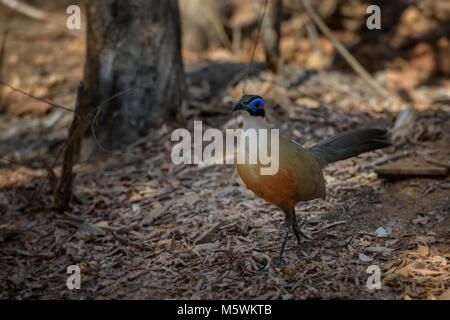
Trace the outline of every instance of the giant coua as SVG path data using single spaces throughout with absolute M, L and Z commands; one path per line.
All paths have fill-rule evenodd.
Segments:
M 255 163 L 243 162 L 238 161 L 237 169 L 240 176 L 249 189 L 258 196 L 280 208 L 285 214 L 285 222 L 286 226 L 280 251 L 277 261 L 278 266 L 280 263 L 290 228 L 300 243 L 300 236 L 307 238 L 301 231 L 296 219 L 295 206 L 298 202 L 320 198 L 325 198 L 326 193 L 325 182 L 322 169 L 327 164 L 352 157 L 363 153 L 390 145 L 386 139 L 387 133 L 384 129 L 368 128 L 363 128 L 343 132 L 330 138 L 326 139 L 310 148 L 305 148 L 294 141 L 281 136 L 278 141 L 279 151 L 279 168 L 275 174 L 267 175 L 260 174 L 263 166 L 259 160 Z M 271 130 L 265 120 L 264 101 L 259 95 L 245 95 L 233 107 L 232 112 L 243 110 L 243 130 L 244 134 L 251 129 L 256 131 L 265 130 L 270 134 Z M 246 144 L 239 143 L 238 154 L 238 160 L 249 151 L 248 140 Z M 270 151 L 270 137 L 267 142 Z M 258 141 L 252 141 L 259 145 Z

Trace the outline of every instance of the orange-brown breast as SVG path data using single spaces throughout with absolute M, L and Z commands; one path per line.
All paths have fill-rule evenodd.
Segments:
M 293 207 L 299 200 L 309 200 L 317 198 L 325 198 L 325 182 L 320 164 L 308 150 L 301 147 L 284 137 L 280 137 L 279 162 L 279 169 L 277 173 L 273 175 L 260 175 L 260 163 L 254 165 L 242 164 L 237 165 L 238 172 L 242 179 L 249 189 L 253 191 L 256 195 L 273 204 L 279 207 Z
M 290 169 L 280 168 L 276 174 L 272 175 L 260 175 L 260 165 L 254 165 L 238 164 L 237 167 L 239 174 L 246 185 L 251 190 L 258 196 L 262 198 L 266 201 L 280 207 L 293 207 L 298 201 L 296 196 L 294 176 Z

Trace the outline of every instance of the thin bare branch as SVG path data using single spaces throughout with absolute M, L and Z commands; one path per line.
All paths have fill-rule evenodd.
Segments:
M 304 7 L 308 14 L 318 27 L 323 33 L 333 44 L 337 50 L 357 74 L 374 90 L 379 94 L 384 97 L 388 96 L 388 91 L 381 86 L 370 74 L 353 56 L 338 39 L 336 39 L 329 28 L 315 11 L 308 0 L 299 0 L 302 6 Z
M 258 22 L 257 31 L 257 35 L 255 39 L 254 45 L 252 49 L 252 50 L 248 67 L 246 72 L 245 79 L 242 91 L 242 94 L 246 94 L 245 93 L 247 83 L 247 81 L 251 72 L 251 70 L 253 63 L 255 53 L 260 36 L 261 29 L 262 23 L 266 14 L 267 9 L 269 1 L 270 0 L 266 0 L 261 18 Z
M 35 96 L 30 93 L 24 91 L 18 88 L 16 88 L 11 85 L 0 79 L 0 84 L 5 86 L 9 88 L 14 91 L 18 92 L 22 94 L 30 97 L 34 99 L 45 103 L 55 108 L 61 109 L 72 113 L 75 113 L 76 116 L 79 117 L 73 110 L 67 107 L 62 106 L 49 101 L 45 99 L 41 98 Z

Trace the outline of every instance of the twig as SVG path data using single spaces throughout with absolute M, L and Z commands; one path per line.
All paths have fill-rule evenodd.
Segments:
M 39 21 L 43 21 L 54 25 L 69 32 L 69 34 L 75 35 L 82 34 L 78 32 L 72 32 L 73 30 L 68 29 L 65 23 L 65 20 L 61 17 L 57 17 L 44 11 L 32 6 L 17 0 L 0 0 L 0 4 L 2 4 L 26 16 Z
M 173 203 L 173 201 L 168 201 L 160 208 L 154 210 L 149 214 L 144 216 L 141 222 L 141 226 L 146 226 L 151 225 L 154 221 L 162 216 L 170 207 Z M 172 193 L 172 192 L 173 191 L 169 192 Z
M 425 157 L 426 161 L 431 164 L 435 165 L 439 167 L 443 167 L 449 169 L 450 169 L 450 163 L 448 162 L 439 161 L 428 157 Z
M 375 166 L 383 164 L 388 162 L 392 160 L 394 160 L 405 157 L 411 155 L 411 151 L 407 150 L 404 150 L 404 151 L 394 154 L 390 155 L 386 155 L 376 160 L 371 163 L 371 166 Z
M 269 0 L 266 0 L 263 11 L 261 19 L 258 21 L 257 32 L 257 36 L 256 36 L 254 45 L 251 53 L 250 60 L 248 67 L 246 72 L 245 79 L 242 91 L 242 94 L 245 94 L 246 87 L 247 83 L 251 70 L 253 64 L 254 56 L 258 42 L 260 36 L 261 26 L 264 19 L 266 13 Z
M 196 239 L 194 243 L 196 245 L 206 243 L 212 240 L 213 236 L 217 233 L 218 229 L 228 223 L 224 221 L 217 223 L 207 230 Z
M 435 167 L 428 167 L 400 168 L 396 168 L 382 167 L 380 168 L 376 168 L 375 171 L 378 175 L 389 177 L 412 176 L 447 176 L 447 168 Z
M 77 219 L 69 218 L 72 220 L 58 219 L 54 223 L 60 224 L 73 226 L 79 229 L 80 230 L 87 232 L 95 236 L 101 235 L 105 235 L 106 231 L 86 221 L 82 222 Z
M 241 226 L 241 234 L 242 232 L 245 236 L 246 235 L 250 225 L 251 221 L 250 216 L 247 215 L 247 216 L 243 222 Z
M 324 230 L 341 224 L 345 224 L 347 222 L 344 220 L 340 221 L 338 221 L 324 225 L 323 227 L 315 231 L 312 231 L 311 234 L 319 233 L 320 232 Z
M 0 2 L 4 5 L 29 17 L 38 20 L 46 20 L 48 14 L 43 11 L 29 5 L 16 0 L 0 0 Z
M 37 97 L 33 95 L 18 88 L 16 88 L 9 84 L 4 81 L 0 78 L 0 84 L 5 86 L 9 88 L 14 91 L 18 92 L 31 98 L 45 103 L 53 107 L 67 111 L 73 113 L 75 113 L 75 116 L 79 117 L 72 109 L 56 104 L 42 98 Z
M 311 20 L 307 22 L 305 26 L 307 33 L 309 39 L 313 47 L 316 52 L 321 52 L 321 49 L 318 42 L 318 32 L 316 27 L 313 21 L 312 22 Z
M 145 89 L 147 85 L 153 84 L 155 82 L 153 81 L 150 82 L 141 86 L 132 87 L 124 90 L 106 99 L 99 104 L 93 111 L 93 118 L 91 124 L 92 135 L 94 140 L 97 144 L 101 150 L 107 153 L 111 153 L 112 151 L 111 150 L 107 150 L 100 142 L 97 138 L 95 132 L 95 124 L 101 111 L 101 108 L 109 102 L 117 98 L 130 91 L 137 89 Z M 130 153 L 127 152 L 121 152 L 119 154 L 125 155 Z
M 419 195 L 414 199 L 417 200 L 418 200 L 424 197 L 435 190 L 436 190 L 435 184 L 434 186 L 431 182 L 427 189 L 425 189 L 421 191 Z
M 337 50 L 343 57 L 346 61 L 359 76 L 364 80 L 379 94 L 384 97 L 388 96 L 388 91 L 381 86 L 365 69 L 351 54 L 342 44 L 339 40 L 336 39 L 328 27 L 319 16 L 312 7 L 309 0 L 299 0 L 301 4 L 306 10 L 308 14 L 318 27 L 323 33 L 333 44 Z
M 148 268 L 141 270 L 127 276 L 126 281 L 136 280 L 136 279 L 141 277 L 147 274 L 151 270 Z

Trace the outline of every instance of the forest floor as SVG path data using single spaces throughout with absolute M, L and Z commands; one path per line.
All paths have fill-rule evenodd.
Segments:
M 375 173 L 376 161 L 387 155 L 399 157 L 383 165 L 403 168 L 434 166 L 429 162 L 450 163 L 449 84 L 444 82 L 411 90 L 420 111 L 412 139 L 406 143 L 333 164 L 326 168 L 327 199 L 298 203 L 296 215 L 308 217 L 302 229 L 313 238 L 298 245 L 291 234 L 287 243 L 283 267 L 273 265 L 281 242 L 284 213 L 253 195 L 242 183 L 233 165 L 202 166 L 194 165 L 174 165 L 170 158 L 172 145 L 170 137 L 175 125 L 165 125 L 122 152 L 112 152 L 101 159 L 78 164 L 75 168 L 74 201 L 70 211 L 59 213 L 52 209 L 52 180 L 45 182 L 38 198 L 28 206 L 35 191 L 45 180 L 50 165 L 64 142 L 73 114 L 31 99 L 16 92 L 4 91 L 10 109 L 0 113 L 0 299 L 308 299 L 312 298 L 389 299 L 450 299 L 450 179 L 448 175 L 440 178 L 411 177 L 402 179 L 382 178 Z M 269 121 L 283 130 L 284 134 L 308 146 L 343 130 L 369 126 L 391 128 L 400 109 L 394 100 L 379 98 L 356 76 L 339 71 L 307 70 L 290 65 L 276 77 L 272 77 L 256 62 L 246 85 L 247 92 L 259 92 L 265 96 Z M 23 32 L 24 20 L 14 19 L 8 40 L 4 72 L 9 83 L 35 95 L 72 108 L 78 83 L 82 78 L 84 39 L 70 36 L 65 32 L 26 19 L 27 32 Z M 240 61 L 226 60 L 228 54 L 217 53 L 217 59 L 186 64 L 192 102 L 185 126 L 192 129 L 193 120 L 203 120 L 203 129 L 235 127 L 240 123 L 231 121 L 231 105 L 242 93 L 246 65 Z M 68 290 L 66 267 L 80 265 L 82 278 L 81 290 Z M 373 264 L 381 270 L 381 288 L 377 290 L 367 288 L 368 268 Z M 59 174 L 61 165 L 58 161 L 54 171 Z

